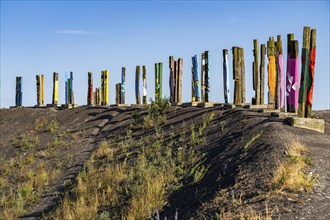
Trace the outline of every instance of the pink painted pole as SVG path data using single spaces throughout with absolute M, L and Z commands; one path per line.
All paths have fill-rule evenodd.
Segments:
M 294 38 L 293 34 L 288 34 L 288 46 L 287 67 L 286 80 L 287 102 L 287 112 L 292 112 L 297 113 L 298 107 L 299 85 L 299 72 L 298 41 L 292 39 Z

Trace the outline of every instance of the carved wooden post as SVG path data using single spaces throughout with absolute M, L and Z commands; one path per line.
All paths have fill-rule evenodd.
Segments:
M 275 103 L 276 83 L 276 72 L 275 53 L 275 48 L 274 41 L 273 37 L 270 37 L 268 42 L 267 43 L 267 54 L 269 62 L 268 63 L 268 86 L 269 90 L 268 95 L 268 105 L 270 108 L 274 108 L 275 107 Z
M 53 92 L 52 103 L 53 105 L 57 105 L 58 103 L 58 73 L 54 72 L 53 73 Z
M 310 66 L 309 64 L 310 70 L 310 74 L 307 78 L 308 82 L 307 83 L 307 102 L 306 117 L 310 118 L 312 115 L 312 101 L 313 97 L 314 81 L 315 68 L 316 56 L 316 29 L 312 29 L 311 32 L 310 52 Z
M 264 103 L 264 84 L 265 68 L 265 59 L 266 49 L 265 44 L 261 44 L 261 57 L 260 61 L 261 59 L 260 68 L 260 104 L 263 105 Z
M 203 102 L 204 104 L 205 100 L 205 53 L 202 53 L 201 68 L 201 102 Z
M 172 103 L 176 101 L 174 99 L 175 95 L 175 62 L 173 56 L 170 56 L 169 59 L 169 63 L 170 75 L 169 79 L 170 95 L 170 102 Z
M 36 75 L 36 84 L 37 98 L 37 106 L 40 106 L 41 102 L 40 86 L 40 76 L 38 75 Z
M 254 61 L 252 66 L 253 72 L 253 88 L 255 92 L 255 96 L 252 99 L 252 104 L 256 105 L 260 105 L 260 82 L 259 65 L 259 61 L 258 40 L 256 39 L 255 38 L 253 42 L 254 44 L 254 51 L 253 49 Z
M 142 71 L 143 71 L 142 75 L 143 81 L 143 99 L 142 101 L 145 106 L 147 103 L 147 85 L 146 70 L 146 66 L 142 66 Z
M 299 52 L 298 47 L 298 41 L 294 40 L 294 35 L 292 34 L 288 34 L 288 46 L 287 67 L 286 83 L 287 99 L 287 112 L 290 112 L 297 113 L 298 105 L 298 98 L 299 78 L 299 61 L 298 56 Z
M 140 104 L 140 93 L 139 89 L 140 85 L 140 66 L 136 66 L 136 70 L 135 85 L 135 92 L 136 100 L 136 104 Z
M 192 102 L 199 102 L 200 100 L 199 83 L 198 66 L 197 55 L 196 55 L 192 57 L 192 66 L 193 64 L 192 71 Z
M 303 41 L 301 57 L 302 64 L 301 73 L 301 77 L 299 93 L 299 101 L 298 116 L 301 117 L 305 117 L 306 106 L 307 96 L 307 84 L 309 80 L 310 82 L 309 76 L 310 78 L 310 73 L 309 64 L 310 64 L 309 60 L 310 56 L 309 57 L 310 45 L 310 27 L 305 26 L 303 32 Z
M 285 77 L 284 70 L 283 51 L 281 36 L 282 35 L 278 35 L 277 38 L 277 45 L 276 43 L 277 49 L 276 48 L 277 54 L 277 79 L 278 95 L 279 93 L 278 98 L 277 103 L 278 101 L 278 106 L 280 109 L 280 111 L 284 112 L 285 108 L 285 87 L 284 83 Z
M 240 66 L 239 59 L 239 55 L 238 51 L 239 49 L 238 47 L 234 47 L 232 48 L 233 58 L 233 70 L 234 88 L 234 104 L 238 104 L 241 103 L 241 85 L 240 81 L 241 79 Z
M 16 89 L 15 104 L 16 107 L 21 107 L 22 105 L 22 94 L 23 96 L 22 87 L 22 77 L 16 77 Z
M 125 104 L 126 101 L 125 100 L 126 97 L 124 96 L 126 96 L 125 91 L 126 87 L 125 89 L 126 75 L 126 71 L 125 67 L 122 67 L 121 83 L 121 97 L 120 104 Z
M 88 88 L 87 101 L 87 105 L 92 105 L 93 97 L 93 80 L 92 73 L 90 72 L 88 72 Z
M 240 80 L 241 88 L 241 99 L 240 103 L 246 103 L 245 84 L 245 63 L 244 52 L 244 48 L 240 48 L 238 49 L 240 65 L 241 76 Z

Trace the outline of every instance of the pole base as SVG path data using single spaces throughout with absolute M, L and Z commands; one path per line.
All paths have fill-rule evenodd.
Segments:
M 325 125 L 325 121 L 322 119 L 305 118 L 293 117 L 287 117 L 285 120 L 292 126 L 311 130 L 316 131 L 322 133 L 324 133 Z

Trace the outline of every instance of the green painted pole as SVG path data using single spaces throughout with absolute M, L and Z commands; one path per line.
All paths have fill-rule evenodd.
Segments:
M 305 117 L 306 113 L 306 109 L 307 93 L 307 84 L 309 83 L 310 73 L 309 64 L 310 64 L 309 60 L 310 42 L 310 27 L 305 26 L 303 32 L 303 41 L 301 57 L 302 64 L 301 73 L 301 77 L 299 93 L 299 97 L 298 116 L 301 117 Z

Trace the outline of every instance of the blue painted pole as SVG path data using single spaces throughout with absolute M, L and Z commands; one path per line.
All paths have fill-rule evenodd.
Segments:
M 195 97 L 192 98 L 195 99 L 191 101 L 196 101 L 196 102 L 200 101 L 199 80 L 198 68 L 198 64 L 197 55 L 196 55 L 192 57 L 193 71 L 193 77 L 195 93 Z
M 125 87 L 126 75 L 126 71 L 125 67 L 122 67 L 122 71 L 121 86 L 121 97 L 120 104 L 125 104 Z
M 224 49 L 223 52 L 223 79 L 224 93 L 224 97 L 225 103 L 229 103 L 230 101 L 230 93 L 229 72 L 228 54 L 228 50 L 226 49 Z

